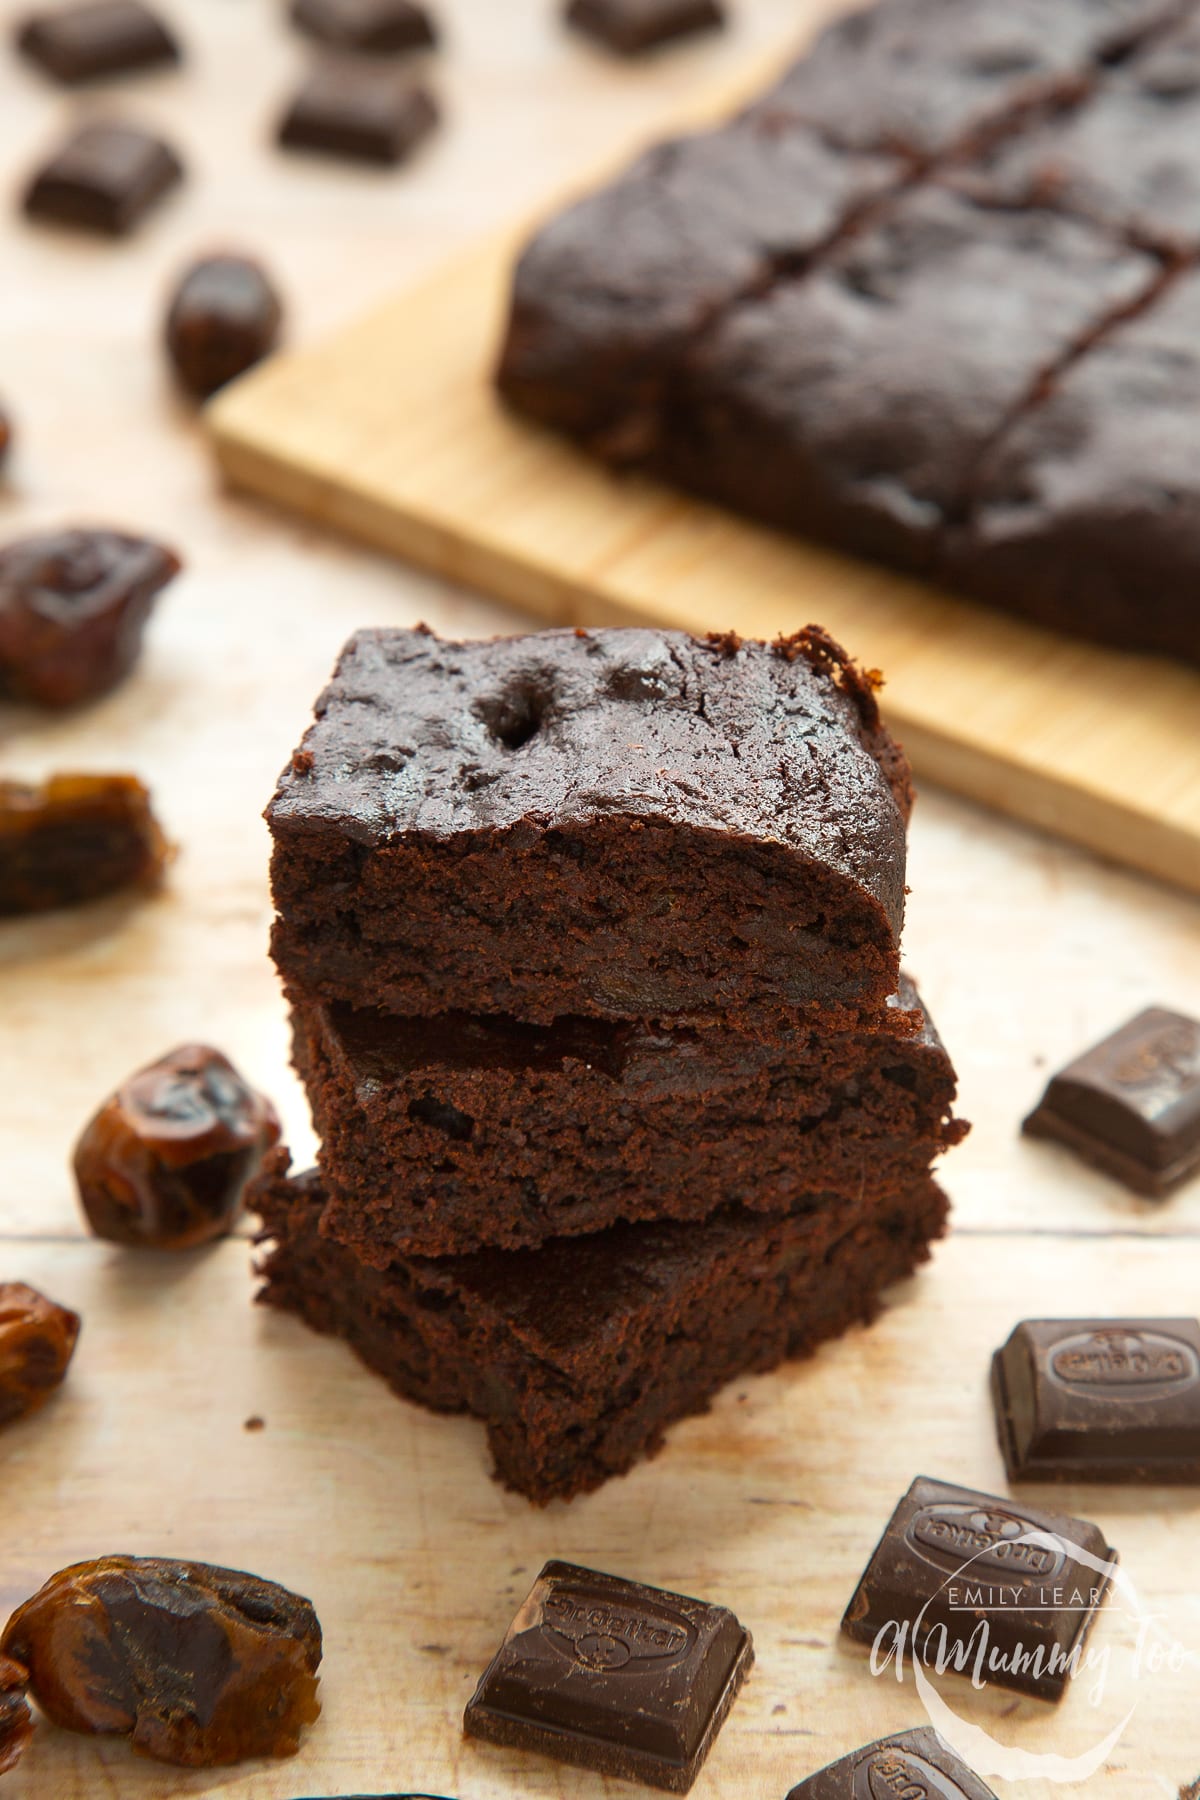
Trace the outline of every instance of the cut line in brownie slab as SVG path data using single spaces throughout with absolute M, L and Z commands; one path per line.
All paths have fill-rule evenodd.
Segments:
M 1001 145 L 958 177 L 968 191 L 1015 205 L 1048 205 L 1097 222 L 1113 233 L 1172 257 L 1193 255 L 1200 245 L 1200 16 L 1192 15 L 1158 35 L 1068 116 L 1053 117 Z
M 687 1032 L 575 1017 L 542 1028 L 495 1016 L 448 1015 L 414 1020 L 302 1004 L 293 1011 L 294 1058 L 308 1094 L 329 1198 L 321 1230 L 376 1267 L 386 1267 L 399 1252 L 444 1256 L 489 1247 L 535 1247 L 550 1238 L 594 1232 L 625 1219 L 698 1219 L 733 1204 L 759 1211 L 787 1211 L 817 1194 L 876 1197 L 921 1180 L 940 1151 L 959 1141 L 967 1128 L 952 1118 L 954 1070 L 910 983 L 903 991 L 875 1028 L 835 1033 L 801 1020 L 766 1038 L 720 1029 Z
M 946 188 L 932 185 L 908 195 L 887 217 L 843 246 L 805 280 L 786 282 L 732 310 L 696 343 L 662 414 L 660 435 L 643 457 L 648 468 L 764 521 L 925 574 L 935 565 L 944 526 L 959 510 L 968 473 L 1032 391 L 1112 316 L 1141 303 L 1162 275 L 1155 259 L 1116 244 L 1089 224 L 1041 208 L 1024 211 L 981 206 Z
M 485 1421 L 499 1479 L 538 1503 L 591 1490 L 658 1449 L 671 1422 L 705 1408 L 726 1380 L 811 1352 L 820 1342 L 876 1315 L 883 1289 L 915 1270 L 946 1225 L 946 1198 L 930 1178 L 883 1201 L 861 1201 L 852 1210 L 837 1202 L 790 1215 L 759 1215 L 733 1210 L 703 1222 L 624 1225 L 588 1237 L 555 1241 L 536 1251 L 481 1251 L 461 1258 L 399 1258 L 387 1272 L 373 1270 L 319 1234 L 326 1197 L 315 1171 L 291 1179 L 286 1152 L 273 1153 L 248 1199 L 276 1245 L 264 1262 L 261 1300 L 297 1313 L 317 1329 L 340 1336 L 400 1394 L 439 1411 L 472 1413 Z
M 1200 274 L 1176 281 L 1152 309 L 1114 332 L 1067 370 L 1044 401 L 1028 410 L 997 445 L 978 474 L 970 518 L 948 538 L 944 568 L 955 585 L 995 605 L 1045 624 L 1130 649 L 1157 651 L 1200 664 L 1200 456 Z
M 881 0 L 832 22 L 805 55 L 749 110 L 751 115 L 810 127 L 835 146 L 852 151 L 901 153 L 919 168 L 944 155 L 968 153 L 977 141 L 1020 128 L 1031 110 L 1048 103 L 1070 103 L 1086 95 L 1107 66 L 1120 62 L 1187 4 L 1187 0 Z
M 882 1006 L 897 986 L 910 780 L 904 757 L 881 723 L 871 684 L 816 627 L 773 646 L 651 630 L 561 631 L 467 643 L 442 642 L 427 631 L 366 631 L 352 639 L 267 812 L 274 840 L 275 958 L 291 995 L 413 1015 L 497 1012 L 541 1024 L 562 1016 L 755 1019 L 809 1003 L 856 1013 Z

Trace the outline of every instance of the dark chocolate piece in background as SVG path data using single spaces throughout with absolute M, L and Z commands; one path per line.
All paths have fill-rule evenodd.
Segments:
M 0 472 L 3 471 L 10 449 L 13 435 L 11 422 L 7 413 L 0 406 Z
M 168 144 L 138 127 L 112 122 L 93 122 L 78 129 L 34 175 L 24 195 L 24 212 L 31 219 L 117 236 L 128 234 L 161 197 L 182 179 L 183 166 Z
M 45 533 L 17 540 L 0 550 L 0 696 L 55 708 L 72 706 L 106 693 L 128 674 L 140 654 L 143 630 L 158 594 L 180 570 L 180 560 L 171 550 L 151 541 L 109 530 L 79 529 Z
M 1083 1480 L 1140 1483 L 1200 1482 L 1200 1323 L 1193 1319 L 1118 1319 L 1030 1320 L 1018 1325 L 992 1361 L 992 1385 L 999 1439 L 1010 1481 Z
M 440 112 L 430 92 L 390 66 L 342 57 L 317 66 L 290 105 L 279 128 L 278 141 L 283 147 L 320 152 L 352 160 L 390 166 L 404 162 L 437 125 Z
M 681 1793 L 689 1790 L 754 1659 L 751 1636 L 728 1609 L 558 1561 L 546 1563 L 466 1709 L 463 1728 L 471 1735 L 515 1748 L 533 1750 L 599 1773 Z
M 569 25 L 589 35 L 611 50 L 623 55 L 635 55 L 696 32 L 722 27 L 726 21 L 725 10 L 718 0 L 570 0 L 563 15 Z
M 215 255 L 198 260 L 185 271 L 174 292 L 166 322 L 166 345 L 180 385 L 202 400 L 270 354 L 278 342 L 284 311 L 278 294 L 262 267 L 247 257 L 232 255 Z
M 1055 1702 L 1066 1692 L 1074 1654 L 1081 1648 L 1094 1614 L 1107 1593 L 1116 1556 L 1095 1524 L 919 1476 L 897 1506 L 860 1580 L 842 1621 L 842 1633 L 859 1642 L 895 1648 L 906 1625 L 905 1657 L 921 1653 L 926 1668 L 935 1667 L 944 1642 L 949 1670 L 971 1676 L 982 1647 L 981 1680 Z M 1007 1666 L 990 1666 L 990 1658 L 1002 1659 Z M 1080 1551 L 1102 1566 L 1094 1569 Z
M 23 55 L 60 83 L 70 85 L 181 61 L 178 42 L 166 24 L 139 0 L 85 0 L 81 3 L 51 9 L 29 16 L 18 29 L 16 43 Z
M 291 15 L 292 24 L 310 36 L 333 47 L 368 54 L 399 54 L 435 47 L 438 35 L 434 20 L 427 9 L 411 0 L 292 0 Z
M 1161 1007 L 1149 1007 L 1053 1076 L 1040 1102 L 1021 1127 L 1027 1135 L 1050 1138 L 1069 1147 L 1085 1161 L 1139 1193 L 1162 1198 L 1200 1168 L 1200 1021 Z
M 924 1797 L 928 1800 L 997 1800 L 993 1792 L 950 1750 L 933 1729 L 923 1727 L 894 1734 L 854 1751 L 799 1783 L 788 1795 L 786 1800 L 885 1800 Z

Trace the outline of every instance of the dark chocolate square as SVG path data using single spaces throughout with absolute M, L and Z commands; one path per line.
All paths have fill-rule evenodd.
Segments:
M 1026 1321 L 1017 1326 L 993 1359 L 992 1382 L 999 1437 L 1010 1479 L 1017 1481 L 1069 1479 L 1120 1482 L 1200 1482 L 1200 1323 L 1193 1319 L 1163 1319 Z
M 727 1609 L 563 1562 L 547 1562 L 465 1710 L 464 1725 L 468 1734 L 506 1745 L 538 1751 L 585 1768 L 681 1793 L 691 1786 L 754 1659 L 751 1636 Z
M 725 25 L 725 12 L 718 0 L 570 0 L 565 13 L 566 22 L 621 55 L 635 55 L 696 32 L 717 28 Z
M 291 11 L 292 22 L 311 37 L 335 47 L 367 54 L 397 54 L 433 47 L 437 40 L 436 28 L 428 11 L 413 0 L 293 0 Z
M 1023 1123 L 1025 1134 L 1061 1141 L 1088 1162 L 1142 1194 L 1160 1198 L 1200 1169 L 1200 1021 L 1160 1007 L 1149 1007 L 1053 1076 L 1037 1108 Z
M 81 3 L 31 15 L 19 28 L 16 43 L 23 55 L 63 85 L 77 85 L 96 79 L 180 61 L 179 44 L 163 21 L 139 0 L 85 0 Z
M 24 196 L 24 210 L 29 218 L 118 236 L 128 234 L 151 208 L 183 175 L 182 165 L 170 146 L 142 129 L 107 121 L 85 125 L 35 174 Z
M 311 150 L 349 159 L 390 166 L 406 160 L 438 122 L 438 108 L 429 91 L 389 66 L 341 58 L 316 67 L 293 101 L 279 129 L 279 141 L 284 147 Z
M 923 1726 L 881 1739 L 852 1752 L 793 1787 L 786 1800 L 997 1800 L 993 1792 L 949 1749 L 932 1729 Z
M 1093 1617 L 1106 1595 L 1116 1557 L 1095 1524 L 919 1476 L 898 1505 L 870 1559 L 841 1624 L 848 1637 L 909 1658 L 916 1651 L 927 1669 L 955 1672 L 1051 1701 L 1063 1698 Z

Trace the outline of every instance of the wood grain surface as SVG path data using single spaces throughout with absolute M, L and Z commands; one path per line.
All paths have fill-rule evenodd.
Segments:
M 183 144 L 193 173 L 185 191 L 128 246 L 91 245 L 0 218 L 0 386 L 21 436 L 0 512 L 3 535 L 78 516 L 145 527 L 179 543 L 189 570 L 164 599 L 137 676 L 105 702 L 69 718 L 0 712 L 0 771 L 130 766 L 147 776 L 180 853 L 162 897 L 0 927 L 0 1277 L 33 1281 L 86 1315 L 72 1381 L 46 1412 L 0 1437 L 0 1615 L 66 1562 L 116 1549 L 221 1559 L 291 1583 L 316 1599 L 327 1634 L 323 1715 L 294 1762 L 191 1775 L 134 1760 L 124 1747 L 46 1730 L 1 1792 L 15 1800 L 220 1794 L 255 1800 L 423 1789 L 463 1800 L 613 1800 L 631 1788 L 461 1741 L 461 1706 L 537 1566 L 558 1554 L 730 1603 L 756 1633 L 759 1662 L 695 1791 L 697 1800 L 780 1800 L 800 1776 L 882 1731 L 923 1720 L 912 1686 L 876 1680 L 836 1636 L 836 1621 L 892 1504 L 916 1472 L 1002 1487 L 985 1388 L 987 1357 L 1016 1319 L 1040 1312 L 1195 1311 L 1200 1272 L 1200 1186 L 1159 1205 L 1137 1200 L 1016 1130 L 1051 1067 L 1150 1000 L 1200 1013 L 1200 912 L 1193 900 L 924 786 L 912 829 L 906 954 L 959 1066 L 972 1136 L 946 1165 L 958 1229 L 877 1327 L 830 1347 L 813 1363 L 731 1387 L 709 1415 L 676 1428 L 662 1457 L 593 1497 L 538 1513 L 488 1480 L 481 1429 L 394 1402 L 342 1349 L 254 1306 L 246 1240 L 171 1262 L 123 1256 L 83 1235 L 67 1168 L 74 1134 L 128 1069 L 186 1038 L 217 1042 L 280 1101 L 299 1158 L 312 1148 L 301 1096 L 286 1067 L 284 1011 L 267 957 L 266 835 L 259 814 L 345 635 L 356 626 L 429 621 L 458 635 L 520 628 L 527 620 L 217 491 L 202 434 L 165 383 L 156 343 L 165 285 L 182 259 L 218 241 L 260 250 L 288 290 L 294 343 L 315 344 L 570 173 L 797 30 L 795 0 L 741 0 L 739 32 L 626 72 L 562 37 L 542 0 L 443 0 L 449 47 L 437 66 L 452 123 L 425 161 L 393 179 L 281 158 L 265 145 L 266 125 L 304 61 L 270 4 L 180 0 L 170 7 L 193 51 L 187 69 L 106 93 L 102 103 L 156 120 Z M 1012 1743 L 1073 1754 L 1137 1706 L 1110 1764 L 1084 1788 L 994 1779 L 1004 1800 L 1086 1792 L 1124 1800 L 1171 1800 L 1200 1770 L 1194 1659 L 1182 1674 L 1133 1679 L 1129 1620 L 1112 1608 L 1099 1627 L 1113 1672 L 1098 1705 L 1077 1691 L 1058 1710 L 946 1686 L 948 1698 Z M 1080 1487 L 1062 1499 L 1105 1525 L 1142 1594 L 1192 1658 L 1200 1651 L 1199 1495 Z M 0 184 L 7 193 L 76 105 L 0 56 Z

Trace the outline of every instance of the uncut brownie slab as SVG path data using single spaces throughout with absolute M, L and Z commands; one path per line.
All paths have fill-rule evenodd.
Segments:
M 723 1029 L 690 1031 L 574 1017 L 540 1028 L 497 1016 L 445 1015 L 415 1020 L 302 1004 L 293 1013 L 295 1060 L 311 1104 L 328 1200 L 321 1229 L 378 1268 L 399 1252 L 444 1256 L 481 1247 L 533 1247 L 550 1238 L 598 1231 L 622 1219 L 699 1219 L 732 1204 L 783 1212 L 822 1193 L 879 1196 L 919 1181 L 938 1152 L 959 1140 L 965 1128 L 951 1117 L 955 1072 L 910 983 L 876 1028 L 831 1032 L 800 1019 L 767 1038 Z
M 289 1178 L 287 1153 L 273 1152 L 248 1198 L 275 1246 L 264 1262 L 261 1300 L 297 1313 L 315 1328 L 340 1336 L 400 1394 L 439 1411 L 471 1413 L 485 1421 L 499 1479 L 538 1503 L 592 1489 L 658 1448 L 670 1422 L 704 1408 L 727 1379 L 811 1352 L 820 1342 L 877 1315 L 882 1289 L 913 1271 L 945 1228 L 946 1198 L 929 1177 L 885 1200 L 826 1204 L 788 1215 L 756 1215 L 735 1208 L 701 1223 L 642 1223 L 548 1244 L 537 1251 L 483 1250 L 462 1258 L 398 1258 L 387 1271 L 375 1271 L 319 1233 L 326 1197 L 316 1172 Z
M 1173 654 L 1200 663 L 1200 454 L 1200 276 L 1180 278 L 1151 311 L 1118 329 L 1061 377 L 1041 403 L 1026 409 L 991 450 L 978 472 L 967 518 L 947 537 L 946 566 L 957 587 L 1042 623 L 1123 646 Z
M 737 1019 L 812 1004 L 852 1011 L 880 1008 L 897 986 L 910 780 L 904 757 L 881 723 L 871 684 L 816 627 L 773 646 L 650 630 L 556 631 L 479 642 L 442 642 L 426 630 L 362 632 L 351 640 L 267 812 L 273 837 L 274 955 L 291 995 L 415 1015 L 498 1012 L 541 1024 L 562 1016 Z

